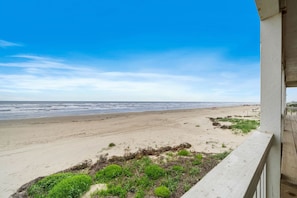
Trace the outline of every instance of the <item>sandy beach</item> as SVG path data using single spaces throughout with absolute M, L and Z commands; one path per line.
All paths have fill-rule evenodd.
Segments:
M 250 135 L 235 134 L 230 130 L 224 130 L 218 127 L 213 126 L 208 117 L 243 116 L 248 116 L 248 118 L 259 119 L 259 106 L 240 106 L 236 107 L 229 107 L 202 109 L 166 111 L 154 112 L 131 113 L 85 116 L 62 117 L 18 120 L 0 121 L 0 197 L 8 197 L 12 194 L 23 184 L 37 177 L 48 175 L 67 168 L 89 159 L 96 161 L 99 155 L 108 153 L 109 156 L 116 155 L 122 155 L 126 152 L 132 152 L 138 150 L 139 148 L 158 147 L 169 145 L 173 146 L 182 143 L 187 142 L 192 145 L 192 150 L 213 153 L 222 152 L 226 150 L 234 149 L 246 139 Z M 112 142 L 117 146 L 110 148 L 107 146 Z

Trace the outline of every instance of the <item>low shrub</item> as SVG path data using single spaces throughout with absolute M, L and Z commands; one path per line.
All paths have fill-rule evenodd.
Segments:
M 48 196 L 50 198 L 67 198 L 65 197 L 77 198 L 79 197 L 89 189 L 92 183 L 92 180 L 90 176 L 82 174 L 78 175 L 77 175 L 70 177 L 64 179 L 57 184 L 49 191 Z
M 153 165 L 149 165 L 145 168 L 144 173 L 150 178 L 155 180 L 165 175 L 165 170 L 159 166 L 155 164 L 151 164 Z
M 41 198 L 46 197 L 48 193 L 53 187 L 64 179 L 70 177 L 74 175 L 73 173 L 58 173 L 56 174 L 50 175 L 42 179 L 36 183 L 31 186 L 28 190 L 28 193 L 30 197 L 37 198 Z
M 155 188 L 154 193 L 157 197 L 166 198 L 170 197 L 171 193 L 169 189 L 168 188 L 164 186 L 160 186 L 160 187 Z
M 96 173 L 96 180 L 100 182 L 107 182 L 123 174 L 123 168 L 121 166 L 114 164 L 112 164 L 100 170 Z

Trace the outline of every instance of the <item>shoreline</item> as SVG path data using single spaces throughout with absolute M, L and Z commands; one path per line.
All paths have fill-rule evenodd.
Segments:
M 91 118 L 105 116 L 119 115 L 128 114 L 136 114 L 155 113 L 160 113 L 165 112 L 163 113 L 175 112 L 194 111 L 198 110 L 209 109 L 209 110 L 212 109 L 220 108 L 221 109 L 226 108 L 239 107 L 250 106 L 257 107 L 261 105 L 256 104 L 254 105 L 246 104 L 244 105 L 234 105 L 228 106 L 208 107 L 195 108 L 175 109 L 157 110 L 137 111 L 120 112 L 110 113 L 101 113 L 89 114 L 69 115 L 52 116 L 44 117 L 29 118 L 11 119 L 6 119 L 0 120 L 0 124 L 4 122 L 8 122 L 13 121 L 11 122 L 26 121 L 45 120 L 49 120 L 53 119 L 54 120 L 59 119 L 63 119 L 63 118 L 67 119 L 71 119 L 80 118 L 78 119 Z
M 192 149 L 196 151 L 200 151 L 212 153 L 225 151 L 231 149 L 235 149 L 240 143 L 246 139 L 249 135 L 236 135 L 229 130 L 225 130 L 212 126 L 209 117 L 240 116 L 258 116 L 259 112 L 259 105 L 251 105 L 247 106 L 238 106 L 226 107 L 204 108 L 181 110 L 152 111 L 94 115 L 39 118 L 18 120 L 0 120 L 0 176 L 1 180 L 0 197 L 7 197 L 23 184 L 37 177 L 51 174 L 70 167 L 88 159 L 95 161 L 99 155 L 108 153 L 109 156 L 116 155 L 122 155 L 126 152 L 134 152 L 141 148 L 151 147 L 156 148 L 168 145 L 174 146 L 186 142 L 192 144 Z M 117 146 L 110 148 L 108 147 L 109 143 L 113 143 Z M 221 147 L 223 143 L 226 148 Z
M 15 120 L 34 119 L 55 117 L 82 116 L 111 114 L 124 113 L 160 111 L 175 110 L 200 109 L 200 108 L 227 107 L 249 105 L 258 105 L 255 103 L 231 102 L 66 102 L 68 101 L 61 102 L 47 101 L 49 102 L 41 101 L 15 102 L 13 101 L 2 104 L 0 100 L 0 112 L 4 112 L 0 116 L 0 120 L 4 121 L 9 120 Z M 123 109 L 120 104 L 125 104 Z M 179 107 L 175 106 L 179 103 Z M 104 105 L 112 105 L 107 107 Z M 72 108 L 74 104 L 75 108 Z M 162 103 L 162 107 L 160 106 Z M 18 110 L 22 109 L 21 111 Z

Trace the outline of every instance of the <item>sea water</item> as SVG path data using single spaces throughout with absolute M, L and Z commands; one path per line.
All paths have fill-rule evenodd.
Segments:
M 37 118 L 46 117 L 67 116 L 84 115 L 107 114 L 114 113 L 137 112 L 154 111 L 173 110 L 184 109 L 207 108 L 216 107 L 233 106 L 242 105 L 247 103 L 231 102 L 90 102 L 82 101 L 78 102 L 64 101 L 0 101 L 0 120 L 9 120 L 20 119 Z

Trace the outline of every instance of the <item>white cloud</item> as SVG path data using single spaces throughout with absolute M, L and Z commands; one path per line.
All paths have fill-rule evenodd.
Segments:
M 0 40 L 0 48 L 3 48 L 17 46 L 23 46 L 20 44 L 11 42 L 3 40 Z
M 132 57 L 126 57 L 115 60 L 97 60 L 84 64 L 78 64 L 65 60 L 39 56 L 27 55 L 17 55 L 13 56 L 16 60 L 12 62 L 0 62 L 1 67 L 11 71 L 6 73 L 1 72 L 0 77 L 0 95 L 2 95 L 2 100 L 7 100 L 14 99 L 18 97 L 23 99 L 32 100 L 103 100 L 156 101 L 255 101 L 259 101 L 259 75 L 257 72 L 258 63 L 246 61 L 232 61 L 226 60 L 219 54 L 202 54 L 198 52 L 180 52 L 156 54 L 139 55 Z

